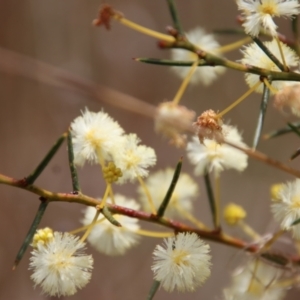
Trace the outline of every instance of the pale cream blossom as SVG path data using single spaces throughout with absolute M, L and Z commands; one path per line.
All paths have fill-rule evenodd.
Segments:
M 274 99 L 274 107 L 281 111 L 286 107 L 290 109 L 291 113 L 298 117 L 300 117 L 300 83 L 298 82 L 285 82 L 283 86 L 282 90 L 275 94 Z
M 205 51 L 216 53 L 220 45 L 212 34 L 207 34 L 204 29 L 200 27 L 197 27 L 192 30 L 186 33 L 186 36 L 189 41 Z M 226 68 L 219 66 L 206 66 L 202 67 L 198 67 L 190 81 L 191 84 L 203 83 L 202 84 L 207 86 L 209 85 L 218 78 L 218 76 L 225 72 Z M 194 53 L 181 49 L 172 49 L 171 54 L 172 60 L 183 61 L 194 61 L 198 59 L 198 56 Z M 171 67 L 182 79 L 186 77 L 191 67 Z
M 247 265 L 237 269 L 232 277 L 232 281 L 230 286 L 224 290 L 224 296 L 225 300 L 280 300 L 284 299 L 287 290 L 280 286 L 279 281 L 282 277 L 284 271 L 278 267 L 276 267 L 258 260 L 252 260 Z
M 281 17 L 281 16 L 290 18 L 300 13 L 300 6 L 297 0 L 237 0 L 238 9 L 242 11 L 242 13 L 245 17 L 245 21 L 242 26 L 245 28 L 245 32 L 253 36 L 258 36 L 261 28 L 266 30 L 273 36 L 277 36 L 277 25 L 273 22 L 273 17 Z
M 166 290 L 170 292 L 176 289 L 181 292 L 188 291 L 194 291 L 196 287 L 202 284 L 210 275 L 210 263 L 211 255 L 209 254 L 210 246 L 203 241 L 194 233 L 187 233 L 180 233 L 174 237 L 170 238 L 164 240 L 164 246 L 157 245 L 153 253 L 154 259 L 154 264 L 151 266 L 154 273 L 154 279 L 160 282 L 162 287 Z
M 252 43 L 244 47 L 242 51 L 244 58 L 239 61 L 243 64 L 249 65 L 265 69 L 271 71 L 281 71 L 275 64 L 256 43 Z M 289 68 L 298 66 L 299 62 L 299 58 L 295 52 L 284 43 L 280 42 L 286 64 Z M 264 44 L 279 61 L 283 63 L 277 41 L 274 39 L 271 41 L 264 42 Z M 260 81 L 260 76 L 255 74 L 250 73 L 246 73 L 245 76 L 246 81 L 249 87 L 253 87 L 256 83 Z M 285 83 L 284 81 L 276 81 L 278 80 L 272 82 L 272 85 L 275 89 L 280 90 L 284 87 Z M 263 91 L 263 83 L 255 90 L 261 94 Z
M 131 181 L 132 182 L 139 176 L 143 178 L 147 176 L 149 172 L 148 168 L 156 164 L 156 155 L 154 149 L 150 147 L 143 145 L 139 145 L 140 141 L 136 134 L 129 134 L 124 136 L 125 140 L 122 146 L 114 157 L 114 161 L 117 167 L 121 169 L 123 175 L 119 178 L 118 183 L 123 183 L 127 181 Z
M 45 244 L 41 243 L 37 243 L 37 248 L 32 251 L 31 254 L 29 269 L 33 269 L 32 279 L 36 284 L 41 286 L 43 292 L 51 296 L 70 296 L 76 293 L 78 289 L 83 288 L 90 280 L 93 267 L 93 259 L 91 255 L 86 255 L 84 252 L 85 244 L 80 241 L 78 237 L 67 233 L 54 232 L 53 238 Z
M 181 216 L 181 209 L 183 209 L 191 214 L 193 207 L 193 200 L 195 199 L 199 192 L 197 183 L 186 173 L 181 173 L 174 190 L 170 201 L 165 214 L 168 217 L 175 217 Z M 170 168 L 166 168 L 168 169 L 158 171 L 150 175 L 145 182 L 148 189 L 152 197 L 154 205 L 158 209 L 164 198 L 167 192 L 172 180 L 174 173 L 174 169 Z M 141 200 L 143 204 L 144 210 L 151 212 L 148 199 L 142 187 L 138 187 L 138 191 Z
M 113 256 L 122 255 L 131 248 L 139 242 L 139 236 L 135 231 L 139 230 L 140 227 L 137 219 L 121 215 L 114 215 L 114 217 L 123 227 L 118 227 L 112 224 L 106 219 L 101 215 L 97 218 L 100 222 L 95 225 L 91 231 L 87 239 L 90 244 L 98 251 L 107 255 Z M 116 194 L 114 198 L 115 200 L 115 204 L 117 205 L 136 210 L 139 210 L 140 206 L 135 200 L 126 198 L 126 197 L 119 194 Z M 84 218 L 81 222 L 85 225 L 90 225 L 94 218 L 97 210 L 93 207 L 86 207 L 84 214 Z M 111 199 L 109 197 L 106 202 L 111 203 Z
M 213 140 L 205 139 L 202 145 L 197 137 L 193 137 L 192 141 L 188 143 L 187 148 L 187 154 L 190 161 L 195 167 L 195 175 L 201 175 L 205 174 L 206 170 L 209 172 L 214 172 L 217 174 L 226 169 L 234 169 L 238 171 L 243 171 L 247 167 L 248 163 L 248 156 L 243 152 L 224 143 L 221 144 Z M 222 129 L 224 140 L 243 148 L 247 148 L 247 146 L 242 140 L 242 138 L 238 131 L 235 127 L 228 125 L 223 125 Z
M 296 179 L 295 181 L 289 182 L 282 186 L 280 190 L 278 191 L 276 199 L 274 199 L 274 203 L 272 203 L 271 208 L 272 212 L 274 216 L 275 220 L 279 222 L 282 229 L 286 230 L 290 230 L 295 238 L 299 240 L 300 238 L 300 224 L 295 225 L 291 226 L 292 223 L 300 218 L 300 179 Z
M 164 136 L 170 139 L 170 144 L 174 145 L 179 148 L 184 148 L 186 145 L 186 136 L 185 132 L 191 129 L 191 125 L 195 117 L 195 112 L 182 105 L 178 105 L 174 103 L 169 101 L 160 104 L 157 109 L 157 112 L 155 116 L 155 128 L 156 132 L 160 133 Z
M 71 130 L 75 164 L 82 166 L 87 161 L 91 163 L 99 163 L 99 160 L 107 160 L 111 159 L 115 151 L 116 151 L 122 147 L 124 130 L 120 127 L 118 123 L 111 118 L 108 114 L 102 111 L 98 112 L 99 113 L 92 112 L 87 109 L 82 113 L 82 116 L 77 117 L 71 124 L 70 128 Z

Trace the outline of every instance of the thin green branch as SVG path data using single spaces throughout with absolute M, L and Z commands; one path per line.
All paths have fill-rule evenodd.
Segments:
M 264 84 L 264 86 L 262 100 L 261 102 L 259 115 L 255 132 L 253 142 L 252 148 L 255 149 L 256 149 L 260 139 L 264 122 L 266 111 L 270 96 L 270 91 L 268 87 Z
M 117 227 L 122 227 L 122 226 L 113 216 L 110 211 L 107 207 L 108 206 L 104 206 L 101 212 L 110 223 Z
M 300 148 L 299 148 L 290 156 L 290 160 L 293 160 L 300 155 Z
M 291 123 L 287 123 L 289 127 L 290 127 L 292 131 L 296 133 L 296 136 L 297 134 L 300 138 L 300 132 L 297 127 L 296 127 Z M 299 156 L 300 154 L 300 148 L 299 148 L 290 156 L 290 160 L 292 160 Z
M 154 280 L 148 295 L 147 298 L 147 300 L 152 300 L 154 297 L 157 291 L 160 286 L 160 282 L 156 280 Z
M 71 174 L 73 191 L 74 193 L 78 193 L 80 192 L 80 188 L 79 184 L 77 171 L 75 166 L 74 163 L 74 155 L 73 150 L 72 135 L 70 129 L 68 131 L 68 152 L 69 166 Z
M 15 270 L 22 258 L 31 242 L 32 242 L 33 237 L 41 221 L 49 202 L 48 201 L 48 200 L 42 198 L 37 212 L 28 232 L 24 241 L 17 255 L 13 266 L 13 270 Z
M 24 180 L 22 180 L 25 185 L 30 185 L 34 183 L 35 181 L 45 168 L 56 153 L 65 139 L 67 135 L 67 133 L 64 133 L 56 142 L 52 147 L 44 158 L 33 172 L 27 177 L 26 176 Z
M 217 221 L 216 206 L 215 199 L 211 183 L 209 174 L 207 170 L 206 169 L 204 176 L 205 185 L 208 198 L 210 208 L 212 217 L 213 219 L 213 223 L 216 230 L 217 228 Z
M 292 126 L 288 126 L 281 128 L 264 135 L 263 138 L 265 139 L 269 139 L 277 137 L 285 134 L 290 133 L 294 131 L 291 127 Z M 300 122 L 296 122 L 294 123 L 288 123 L 291 124 L 295 128 L 299 129 L 300 127 Z
M 218 28 L 220 29 L 214 29 L 213 32 L 215 34 L 221 34 L 238 35 L 242 35 L 246 36 L 245 30 L 244 29 L 236 28 L 238 29 L 234 28 L 226 28 L 222 29 Z
M 184 35 L 183 29 L 181 23 L 179 19 L 178 12 L 174 2 L 174 0 L 167 0 L 169 9 L 174 25 L 174 26 L 180 35 Z
M 285 71 L 285 67 L 284 66 L 278 59 L 265 45 L 259 38 L 251 36 L 251 37 L 253 40 L 261 49 L 274 63 L 281 71 Z
M 178 163 L 174 172 L 174 174 L 170 185 L 164 199 L 163 200 L 157 212 L 157 217 L 162 217 L 164 214 L 171 199 L 173 192 L 175 188 L 180 175 L 182 164 L 182 158 L 181 158 Z
M 298 128 L 292 123 L 288 122 L 287 124 L 288 126 L 291 130 L 292 131 L 297 134 L 300 138 L 300 133 L 298 129 L 300 128 Z
M 150 64 L 161 65 L 170 66 L 189 67 L 195 63 L 195 61 L 178 61 L 165 59 L 147 58 L 134 58 L 135 61 Z M 202 60 L 202 61 L 200 60 L 198 64 L 198 66 L 211 66 L 211 64 L 207 63 L 206 62 Z
M 185 49 L 190 51 L 196 53 L 200 59 L 204 59 L 208 65 L 213 66 L 222 66 L 238 71 L 256 74 L 262 76 L 272 78 L 272 81 L 282 80 L 289 81 L 300 81 L 300 74 L 293 72 L 281 72 L 273 71 L 253 66 L 249 65 L 245 65 L 227 59 L 205 51 L 199 48 L 191 43 L 187 41 L 181 41 L 179 40 L 173 43 L 169 43 L 165 42 L 160 44 L 161 48 L 167 48 L 165 49 L 174 48 Z

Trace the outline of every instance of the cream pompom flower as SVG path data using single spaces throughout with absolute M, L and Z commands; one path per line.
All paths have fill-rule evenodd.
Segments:
M 171 218 L 177 216 L 177 217 L 182 215 L 181 211 L 182 209 L 190 213 L 192 212 L 193 207 L 192 202 L 199 193 L 198 186 L 194 180 L 189 175 L 185 173 L 181 173 L 174 190 L 169 204 L 165 213 L 166 216 Z M 154 204 L 157 210 L 162 202 L 166 194 L 172 180 L 174 173 L 174 169 L 168 168 L 167 169 L 158 171 L 150 175 L 145 182 L 148 189 L 152 197 Z M 145 211 L 151 211 L 150 208 L 148 199 L 142 187 L 138 187 L 138 193 L 140 194 L 140 198 L 143 204 Z
M 121 215 L 114 215 L 114 217 L 123 227 L 118 227 L 112 224 L 106 219 L 100 215 L 98 218 L 99 222 L 93 227 L 87 239 L 90 244 L 97 250 L 102 253 L 113 256 L 122 255 L 128 250 L 136 244 L 137 244 L 140 236 L 135 233 L 140 227 L 137 219 Z M 139 205 L 134 199 L 128 199 L 124 196 L 116 194 L 114 198 L 115 198 L 115 204 L 121 206 L 132 209 L 137 210 L 141 207 Z M 94 218 L 97 210 L 93 207 L 86 207 L 84 214 L 84 218 L 81 222 L 85 225 L 90 225 Z M 109 197 L 106 201 L 111 203 L 111 199 Z
M 154 279 L 160 282 L 164 289 L 170 292 L 176 289 L 181 292 L 188 291 L 194 291 L 196 287 L 202 284 L 210 275 L 210 261 L 211 257 L 209 253 L 210 249 L 209 245 L 203 241 L 194 233 L 179 233 L 177 236 L 170 238 L 164 240 L 164 246 L 157 245 L 153 253 L 154 259 L 154 263 L 152 266 L 152 270 L 154 273 Z
M 155 117 L 155 131 L 170 139 L 170 144 L 172 144 L 179 148 L 184 148 L 186 145 L 186 136 L 184 133 L 188 131 L 191 127 L 191 125 L 196 115 L 194 111 L 190 110 L 186 107 L 181 105 L 176 104 L 172 101 L 164 102 L 159 105 Z
M 286 183 L 277 193 L 277 197 L 274 202 L 271 206 L 272 212 L 276 221 L 280 222 L 281 229 L 288 230 L 292 230 L 293 235 L 296 239 L 300 240 L 300 224 L 298 224 L 291 226 L 293 222 L 300 218 L 300 179 L 296 179 L 295 181 Z
M 31 253 L 30 263 L 29 268 L 34 270 L 31 277 L 36 284 L 41 286 L 44 293 L 48 294 L 50 296 L 69 296 L 75 294 L 77 290 L 83 288 L 90 280 L 93 267 L 93 259 L 91 255 L 85 255 L 84 250 L 85 244 L 80 241 L 78 237 L 67 233 L 54 232 L 53 237 L 45 244 L 41 243 L 37 243 L 36 248 Z
M 108 114 L 102 111 L 97 113 L 91 112 L 87 109 L 82 114 L 82 116 L 77 117 L 71 124 L 70 128 L 71 130 L 75 165 L 83 166 L 86 160 L 92 163 L 99 163 L 99 159 L 110 160 L 115 151 L 122 147 L 124 130 L 120 127 L 118 123 L 111 118 Z
M 242 50 L 244 58 L 239 61 L 243 64 L 255 66 L 261 68 L 272 71 L 281 71 L 275 64 L 256 43 L 251 43 Z M 289 67 L 294 67 L 298 66 L 299 62 L 299 58 L 295 52 L 285 44 L 279 42 L 282 49 L 286 64 Z M 274 38 L 272 41 L 264 42 L 264 45 L 270 50 L 273 55 L 275 55 L 280 62 L 283 63 L 277 42 Z M 246 81 L 249 87 L 253 87 L 260 79 L 259 75 L 248 73 L 246 73 L 245 76 Z M 272 85 L 275 89 L 280 90 L 284 87 L 284 81 L 273 81 Z M 256 92 L 263 93 L 263 83 L 256 90 Z
M 212 34 L 208 34 L 200 27 L 198 27 L 186 33 L 187 39 L 192 43 L 205 51 L 214 53 L 220 46 Z M 219 66 L 214 67 L 212 66 L 204 66 L 197 68 L 190 81 L 191 84 L 196 84 L 200 82 L 204 85 L 208 86 L 211 83 L 218 78 L 218 76 L 225 72 L 226 68 Z M 194 61 L 198 59 L 198 56 L 194 53 L 181 49 L 172 49 L 171 54 L 172 60 L 185 61 Z M 186 77 L 191 67 L 171 67 L 182 79 Z
M 238 171 L 243 171 L 247 166 L 248 162 L 248 156 L 243 152 L 230 146 L 225 143 L 220 144 L 213 140 L 204 140 L 203 144 L 200 144 L 198 137 L 193 137 L 192 141 L 188 143 L 187 147 L 188 157 L 190 161 L 195 167 L 195 175 L 204 175 L 205 171 L 214 172 L 218 174 L 225 169 L 234 169 Z M 235 127 L 227 125 L 223 125 L 222 129 L 224 140 L 243 148 L 247 148 L 247 146 L 242 140 L 242 138 L 238 131 Z
M 147 168 L 156 164 L 156 155 L 154 149 L 151 148 L 144 145 L 139 145 L 140 141 L 136 134 L 130 134 L 125 136 L 124 137 L 124 142 L 122 146 L 114 157 L 114 161 L 117 166 L 121 169 L 123 175 L 119 178 L 118 183 L 123 183 L 128 180 L 132 182 L 139 176 L 143 178 L 147 176 L 148 172 Z
M 300 103 L 299 99 L 300 89 L 300 83 L 298 82 L 284 82 L 284 84 L 283 88 L 279 92 L 275 94 L 274 99 L 274 107 L 282 112 L 285 107 L 286 107 L 290 109 L 291 113 L 298 117 L 300 117 Z
M 299 14 L 300 10 L 300 6 L 297 0 L 237 0 L 238 9 L 241 10 L 246 19 L 243 25 L 247 34 L 254 36 L 258 36 L 260 31 L 261 27 L 270 32 L 271 35 L 275 37 L 277 34 L 277 25 L 273 22 L 273 17 L 278 17 L 282 16 L 291 18 L 294 14 L 295 15 Z
M 249 300 L 280 300 L 284 299 L 287 290 L 283 288 L 278 284 L 278 280 L 282 279 L 283 274 L 283 270 L 281 269 L 257 260 L 255 260 L 250 262 L 245 266 L 236 270 L 232 278 L 231 286 L 224 290 L 224 294 L 225 300 L 242 300 L 240 299 Z

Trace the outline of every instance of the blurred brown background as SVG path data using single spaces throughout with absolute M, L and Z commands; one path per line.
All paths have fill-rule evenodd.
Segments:
M 111 32 L 90 25 L 96 16 L 101 1 L 57 0 L 0 0 L 0 46 L 45 62 L 112 89 L 135 97 L 149 103 L 156 105 L 166 99 L 172 100 L 181 81 L 166 67 L 147 65 L 132 61 L 132 57 L 169 57 L 168 50 L 158 50 L 155 40 L 113 23 Z M 184 152 L 174 149 L 154 133 L 152 119 L 114 107 L 107 102 L 117 99 L 114 95 L 104 94 L 106 102 L 80 93 L 45 84 L 7 72 L 1 68 L 0 73 L 0 173 L 17 178 L 22 178 L 31 172 L 56 139 L 65 131 L 69 124 L 86 107 L 97 112 L 103 108 L 129 132 L 136 132 L 145 144 L 155 148 L 158 155 L 158 164 L 154 170 L 175 165 L 178 159 Z M 16 254 L 25 236 L 37 209 L 39 202 L 37 196 L 6 186 L 0 186 L 0 299 L 46 299 L 39 287 L 34 290 L 28 269 L 28 252 L 15 272 L 11 268 Z M 87 249 L 94 255 L 95 266 L 90 284 L 71 299 L 129 300 L 134 299 L 145 299 L 152 282 L 151 266 L 153 249 L 160 240 L 144 238 L 139 246 L 135 247 L 124 257 L 111 258 L 98 254 L 92 248 Z M 275 229 L 270 213 L 269 186 L 274 183 L 293 179 L 288 175 L 250 159 L 250 165 L 244 173 L 226 172 L 222 178 L 222 203 L 233 201 L 240 203 L 248 210 L 248 222 L 262 234 Z M 180 294 L 176 292 L 168 294 L 161 289 L 154 299 L 221 299 L 221 289 L 228 284 L 230 271 L 246 258 L 243 252 L 210 242 L 213 258 L 212 275 L 206 283 L 194 293 Z M 235 27 L 237 11 L 234 1 L 200 0 L 177 1 L 182 23 L 186 31 L 200 25 L 210 31 L 217 28 Z M 235 71 L 229 71 L 208 89 L 201 86 L 190 87 L 184 96 L 183 103 L 199 113 L 206 109 L 222 110 L 246 90 L 243 77 Z M 171 20 L 165 1 L 129 0 L 125 1 L 111 0 L 111 4 L 128 18 L 150 28 L 163 32 Z M 72 191 L 65 144 L 35 184 L 54 191 Z M 83 207 L 79 205 L 52 203 L 47 211 L 41 225 L 64 231 L 71 230 L 79 226 Z M 238 125 L 247 143 L 251 145 L 261 97 L 254 95 L 227 115 L 233 125 Z M 300 145 L 297 137 L 292 135 L 269 141 L 262 141 L 258 149 L 273 157 L 288 162 L 288 156 Z M 79 172 L 83 192 L 95 196 L 102 196 L 103 188 L 98 167 L 86 167 Z M 196 205 L 196 215 L 207 223 L 211 224 L 205 192 L 201 178 L 198 179 L 202 192 Z M 287 120 L 270 105 L 269 111 L 266 118 L 264 132 L 283 126 Z M 118 189 L 128 195 L 136 196 L 136 187 L 130 185 Z M 233 42 L 237 37 L 220 37 L 221 44 Z M 227 55 L 234 60 L 242 56 L 236 51 Z M 186 159 L 182 171 L 191 172 L 191 167 Z M 298 291 L 292 291 L 287 299 L 296 299 Z M 295 168 L 299 167 L 299 158 L 290 164 Z M 240 231 L 234 229 L 233 234 L 243 237 Z M 289 29 L 285 21 L 282 31 Z M 116 101 L 122 102 L 121 95 Z M 0 60 L 7 61 L 3 55 Z M 37 70 L 28 70 L 33 73 Z

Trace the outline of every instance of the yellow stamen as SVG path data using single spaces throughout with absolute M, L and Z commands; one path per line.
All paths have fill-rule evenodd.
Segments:
M 284 71 L 288 71 L 288 67 L 287 67 L 285 59 L 281 45 L 280 41 L 279 40 L 278 36 L 275 37 L 280 53 L 284 68 Z
M 147 197 L 150 207 L 152 214 L 156 214 L 156 210 L 150 193 L 143 179 L 138 175 L 137 178 Z
M 175 206 L 176 208 L 182 215 L 183 216 L 193 224 L 199 228 L 202 229 L 208 229 L 204 224 L 187 211 L 181 206 L 177 203 L 175 203 Z
M 68 233 L 75 235 L 73 234 L 76 234 L 86 230 L 90 225 L 91 224 L 87 225 L 86 225 L 73 230 Z M 97 220 L 97 222 L 93 225 L 95 225 L 104 221 L 105 220 L 107 219 L 103 217 L 102 218 Z
M 101 167 L 103 168 L 105 164 L 104 159 L 100 150 L 99 148 L 97 151 L 98 161 Z
M 161 40 L 163 40 L 167 42 L 173 43 L 177 40 L 172 36 L 164 34 L 158 32 L 142 26 L 135 23 L 119 15 L 113 15 L 113 18 L 122 24 L 130 28 L 142 33 L 158 39 Z
M 252 228 L 246 223 L 242 220 L 241 220 L 237 223 L 245 233 L 254 240 L 258 240 L 261 239 L 261 236 L 252 229 L 254 228 Z
M 221 112 L 218 115 L 219 118 L 223 117 L 224 115 L 240 103 L 253 92 L 254 92 L 261 83 L 261 81 L 259 81 L 244 94 L 234 102 Z
M 192 76 L 196 70 L 198 66 L 198 60 L 196 60 L 191 67 L 187 75 L 183 81 L 173 100 L 173 103 L 177 105 L 181 99 L 183 94 L 187 87 L 192 77 Z
M 114 204 L 115 206 L 116 202 L 115 204 L 115 199 L 112 186 L 111 184 L 109 187 L 109 192 L 112 204 Z
M 86 231 L 82 237 L 81 236 L 80 242 L 84 242 L 90 233 L 92 229 L 96 223 L 99 215 L 101 211 L 99 210 L 98 209 L 94 217 L 92 222 L 91 223 L 88 227 Z
M 214 50 L 214 52 L 223 53 L 231 51 L 237 48 L 239 48 L 243 45 L 252 41 L 252 38 L 248 37 L 245 38 L 235 42 L 221 47 Z
M 105 192 L 101 202 L 99 205 L 99 210 L 100 210 L 105 206 L 109 193 L 111 190 L 111 184 L 107 184 Z
M 277 89 L 272 86 L 266 78 L 264 78 L 263 81 L 264 83 L 270 91 L 274 94 L 275 94 L 279 91 Z

